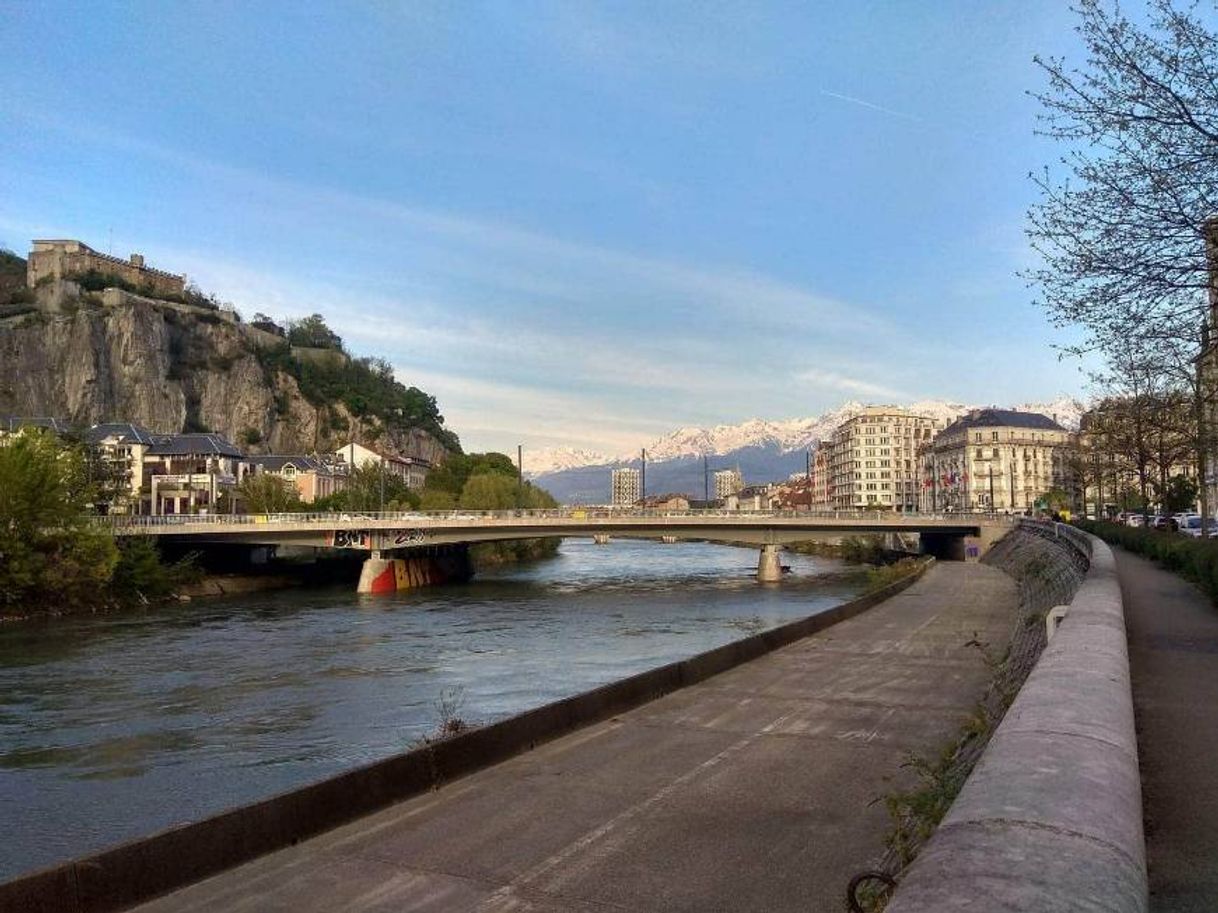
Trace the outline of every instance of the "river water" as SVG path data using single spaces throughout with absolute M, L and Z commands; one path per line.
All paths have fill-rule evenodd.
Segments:
M 0 880 L 261 798 L 400 751 L 436 728 L 442 703 L 456 703 L 459 717 L 486 723 L 837 605 L 856 594 L 849 585 L 820 582 L 816 576 L 841 568 L 834 560 L 795 555 L 783 556 L 793 569 L 781 585 L 760 585 L 754 578 L 757 551 L 709 544 L 565 540 L 556 559 L 484 571 L 469 584 L 418 590 L 387 597 L 358 597 L 347 587 L 250 595 L 139 612 L 0 626 Z

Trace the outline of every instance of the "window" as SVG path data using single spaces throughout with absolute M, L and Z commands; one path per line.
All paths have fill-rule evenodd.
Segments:
M 992 434 L 992 441 L 996 443 L 999 439 L 999 432 L 997 431 L 993 431 Z

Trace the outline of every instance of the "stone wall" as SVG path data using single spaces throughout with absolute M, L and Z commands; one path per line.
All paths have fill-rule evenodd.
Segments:
M 1069 604 L 1069 610 L 935 834 L 912 865 L 887 909 L 889 913 L 949 913 L 968 910 L 1089 911 L 1108 913 L 1146 913 L 1148 900 L 1140 783 L 1121 592 L 1112 551 L 1100 540 L 1059 524 L 1025 525 L 1012 536 L 1025 543 L 1038 536 L 1046 541 L 1007 559 L 1033 562 L 1057 554 L 1075 555 L 1068 563 L 1088 562 L 1087 574 Z M 1028 573 L 1030 596 L 1046 607 L 1063 596 L 1073 571 L 1058 561 L 1056 571 Z
M 94 270 L 100 273 L 115 275 L 124 281 L 156 295 L 183 295 L 186 277 L 143 266 L 143 256 L 134 253 L 129 261 L 95 251 L 79 241 L 34 241 L 34 248 L 27 259 L 27 286 L 32 288 L 48 277 L 63 279 Z

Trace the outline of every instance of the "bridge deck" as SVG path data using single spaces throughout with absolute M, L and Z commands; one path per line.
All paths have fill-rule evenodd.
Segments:
M 983 565 L 945 564 L 899 595 L 862 615 L 774 653 L 448 786 L 137 908 L 143 913 L 219 910 L 305 913 L 338 910 L 534 911 L 683 910 L 798 911 L 839 909 L 847 880 L 882 850 L 888 815 L 876 798 L 910 781 L 906 752 L 932 753 L 957 730 L 985 689 L 988 673 L 979 651 L 964 646 L 975 637 L 1000 647 L 1009 634 L 1017 603 L 1016 584 L 1000 572 Z
M 1008 526 L 1012 519 L 989 514 L 895 514 L 890 512 L 722 511 L 663 511 L 591 508 L 553 510 L 421 512 L 355 514 L 351 513 L 134 517 L 107 518 L 117 534 L 184 538 L 205 542 L 233 542 L 387 549 L 545 536 L 673 536 L 680 539 L 707 539 L 782 544 L 822 535 L 935 532 L 950 535 L 977 535 L 983 526 Z

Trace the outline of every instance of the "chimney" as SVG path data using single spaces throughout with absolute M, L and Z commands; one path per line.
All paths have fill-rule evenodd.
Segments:
M 134 253 L 130 257 L 130 261 L 132 266 L 142 269 L 145 267 L 145 261 L 142 254 Z

